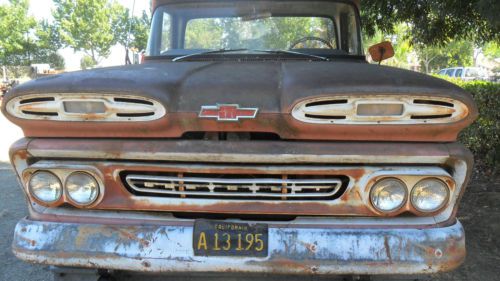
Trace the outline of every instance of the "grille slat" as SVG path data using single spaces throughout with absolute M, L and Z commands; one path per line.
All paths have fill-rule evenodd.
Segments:
M 288 200 L 299 199 L 316 199 L 321 200 L 334 197 L 339 191 L 342 185 L 342 180 L 334 177 L 326 178 L 297 178 L 298 176 L 291 179 L 285 176 L 281 179 L 262 176 L 257 174 L 255 178 L 221 178 L 221 174 L 216 177 L 190 176 L 179 175 L 177 176 L 162 176 L 150 175 L 130 174 L 125 177 L 125 181 L 128 187 L 139 194 L 146 195 L 164 195 L 173 197 L 188 198 L 198 198 L 231 199 L 231 198 Z

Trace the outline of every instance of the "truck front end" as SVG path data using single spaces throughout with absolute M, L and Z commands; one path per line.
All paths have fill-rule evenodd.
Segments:
M 127 278 L 145 273 L 164 275 L 177 274 L 227 276 L 287 276 L 291 278 L 345 276 L 410 276 L 448 271 L 460 266 L 465 257 L 465 239 L 463 229 L 455 214 L 471 173 L 473 161 L 470 152 L 455 140 L 459 132 L 473 122 L 478 112 L 469 94 L 446 82 L 414 72 L 368 64 L 361 52 L 358 5 L 344 1 L 186 1 L 156 0 L 146 64 L 53 75 L 21 85 L 7 93 L 1 110 L 14 123 L 23 128 L 26 137 L 11 147 L 11 160 L 27 198 L 29 215 L 16 226 L 13 247 L 14 255 L 28 262 L 50 265 L 70 273 L 69 268 L 90 269 Z

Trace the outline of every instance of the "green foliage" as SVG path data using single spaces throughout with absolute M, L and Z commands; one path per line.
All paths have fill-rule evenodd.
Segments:
M 58 30 L 46 21 L 36 22 L 34 18 L 28 16 L 28 12 L 29 2 L 22 0 L 11 0 L 8 5 L 0 5 L 0 64 L 5 65 L 24 66 L 28 66 L 32 63 L 50 63 L 53 67 L 60 68 L 64 68 L 64 60 L 56 52 L 61 46 Z M 13 75 L 19 74 L 19 72 L 12 72 Z
M 420 43 L 428 45 L 443 45 L 454 39 L 473 39 L 479 42 L 500 41 L 500 1 L 494 0 L 467 0 L 445 1 L 399 0 L 362 0 L 362 17 L 364 28 L 369 36 L 373 36 L 377 29 L 387 34 L 392 34 L 399 23 L 408 23 L 411 28 L 409 33 L 413 43 Z
M 124 28 L 120 28 L 121 20 L 126 12 L 125 8 L 117 3 L 106 0 L 53 0 L 56 7 L 53 15 L 60 34 L 61 38 L 65 45 L 84 52 L 93 59 L 94 64 L 97 64 L 100 58 L 109 56 L 111 47 L 120 41 L 118 40 L 123 37 Z
M 485 56 L 491 59 L 500 58 L 500 42 L 490 42 L 486 44 L 485 44 L 483 48 L 483 52 Z
M 7 64 L 18 65 L 25 64 L 30 58 L 30 53 L 33 49 L 33 40 L 30 40 L 30 31 L 35 27 L 36 23 L 35 18 L 28 16 L 29 0 L 11 0 L 6 4 L 0 5 L 0 64 L 4 65 Z
M 50 64 L 52 68 L 59 69 L 64 69 L 65 63 L 64 58 L 56 52 L 62 47 L 62 43 L 56 26 L 51 24 L 44 20 L 44 21 L 39 22 L 35 29 L 34 34 L 35 37 L 34 40 L 36 42 L 32 54 L 33 57 L 31 63 L 46 63 Z
M 335 33 L 333 23 L 330 19 L 315 17 L 270 17 L 268 18 L 250 20 L 246 20 L 238 18 L 218 18 L 198 19 L 189 21 L 186 30 L 185 38 L 186 42 L 185 47 L 189 48 L 212 49 L 220 49 L 224 48 L 229 49 L 245 48 L 252 49 L 288 49 L 298 40 L 305 37 L 318 37 L 328 41 L 335 49 L 336 45 Z M 309 40 L 294 47 L 299 48 L 304 47 L 313 48 L 323 48 L 325 44 L 315 40 Z
M 84 70 L 93 68 L 96 64 L 96 63 L 93 58 L 87 55 L 83 56 L 80 62 L 80 68 Z
M 368 48 L 372 45 L 379 43 L 383 41 L 390 41 L 394 47 L 395 53 L 394 57 L 384 62 L 384 64 L 396 67 L 405 68 L 407 69 L 410 68 L 410 63 L 408 59 L 414 52 L 414 47 L 409 40 L 406 35 L 409 31 L 409 27 L 405 24 L 399 24 L 395 29 L 395 33 L 388 36 L 384 36 L 381 31 L 377 30 L 374 35 L 370 37 L 365 33 L 363 39 L 366 55 L 368 52 Z
M 423 70 L 427 73 L 451 66 L 473 66 L 474 46 L 470 41 L 461 40 L 459 41 L 453 41 L 449 42 L 444 46 L 431 46 L 420 44 L 415 45 L 415 50 L 420 59 Z
M 52 68 L 56 69 L 57 70 L 63 70 L 65 67 L 65 61 L 63 57 L 56 52 L 49 54 L 44 61 L 45 62 L 50 64 Z
M 118 12 L 117 19 L 118 22 L 114 28 L 115 30 L 115 35 L 118 39 L 117 43 L 119 43 L 123 46 L 127 46 L 131 48 L 137 49 L 138 51 L 145 50 L 147 46 L 148 36 L 149 36 L 150 18 L 145 10 L 139 18 L 134 16 L 130 17 L 130 13 L 128 9 L 116 8 Z
M 471 93 L 477 105 L 479 112 L 479 116 L 475 123 L 463 131 L 459 137 L 460 141 L 466 145 L 474 154 L 476 165 L 484 172 L 496 173 L 500 172 L 500 109 L 500 83 L 495 83 L 480 81 L 465 82 L 461 80 L 445 78 L 447 80 L 460 86 Z
M 186 28 L 185 39 L 185 47 L 195 49 L 211 49 L 221 48 L 221 44 L 220 39 L 222 37 L 223 31 L 222 26 L 217 23 L 221 21 L 218 19 L 199 19 L 189 21 Z M 170 46 L 164 46 L 167 48 Z
M 472 93 L 479 109 L 479 116 L 478 120 L 461 134 L 460 140 L 471 149 L 476 157 L 476 161 L 479 165 L 484 164 L 486 168 L 498 172 L 500 168 L 500 111 L 497 109 L 500 108 L 500 84 L 481 81 L 473 82 L 459 82 L 458 84 L 468 91 Z
M 365 49 L 374 44 L 387 40 L 392 42 L 395 50 L 395 56 L 384 63 L 396 67 L 409 68 L 409 59 L 413 58 L 420 65 L 423 72 L 427 73 L 451 66 L 472 66 L 474 57 L 474 46 L 472 42 L 464 40 L 452 40 L 448 42 L 443 46 L 433 45 L 428 45 L 419 43 L 413 44 L 407 35 L 411 32 L 411 27 L 406 24 L 400 24 L 394 27 L 394 33 L 385 36 L 380 30 L 376 30 L 374 35 L 370 37 L 366 34 L 364 34 Z M 495 45 L 492 43 L 486 46 Z M 491 46 L 490 49 L 495 50 Z
M 141 17 L 131 17 L 131 41 L 129 45 L 132 48 L 134 48 L 140 51 L 145 50 L 147 46 L 148 39 L 150 30 L 150 18 L 146 12 L 144 10 Z

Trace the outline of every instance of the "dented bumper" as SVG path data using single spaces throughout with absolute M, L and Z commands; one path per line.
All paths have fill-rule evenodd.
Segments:
M 452 270 L 460 265 L 465 257 L 465 240 L 463 226 L 457 221 L 450 226 L 426 228 L 409 228 L 351 227 L 347 223 L 343 226 L 278 224 L 269 223 L 269 255 L 263 258 L 235 257 L 206 257 L 194 256 L 192 245 L 193 221 L 181 224 L 141 225 L 117 225 L 44 222 L 24 219 L 16 225 L 13 249 L 16 256 L 26 261 L 37 263 L 61 266 L 98 268 L 150 272 L 228 272 L 298 274 L 425 274 Z

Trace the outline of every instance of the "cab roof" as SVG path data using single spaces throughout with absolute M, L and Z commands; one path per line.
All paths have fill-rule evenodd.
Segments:
M 153 11 L 159 6 L 166 4 L 172 3 L 193 2 L 199 2 L 220 1 L 229 1 L 227 0 L 192 0 L 188 1 L 184 0 L 152 0 L 151 3 L 151 11 Z M 323 0 L 321 1 L 341 2 L 345 2 L 354 4 L 359 10 L 361 0 Z M 233 1 L 246 1 L 244 0 L 230 0 Z M 281 0 L 269 0 L 272 1 L 283 1 Z M 296 0 L 287 0 L 290 1 L 298 1 Z

